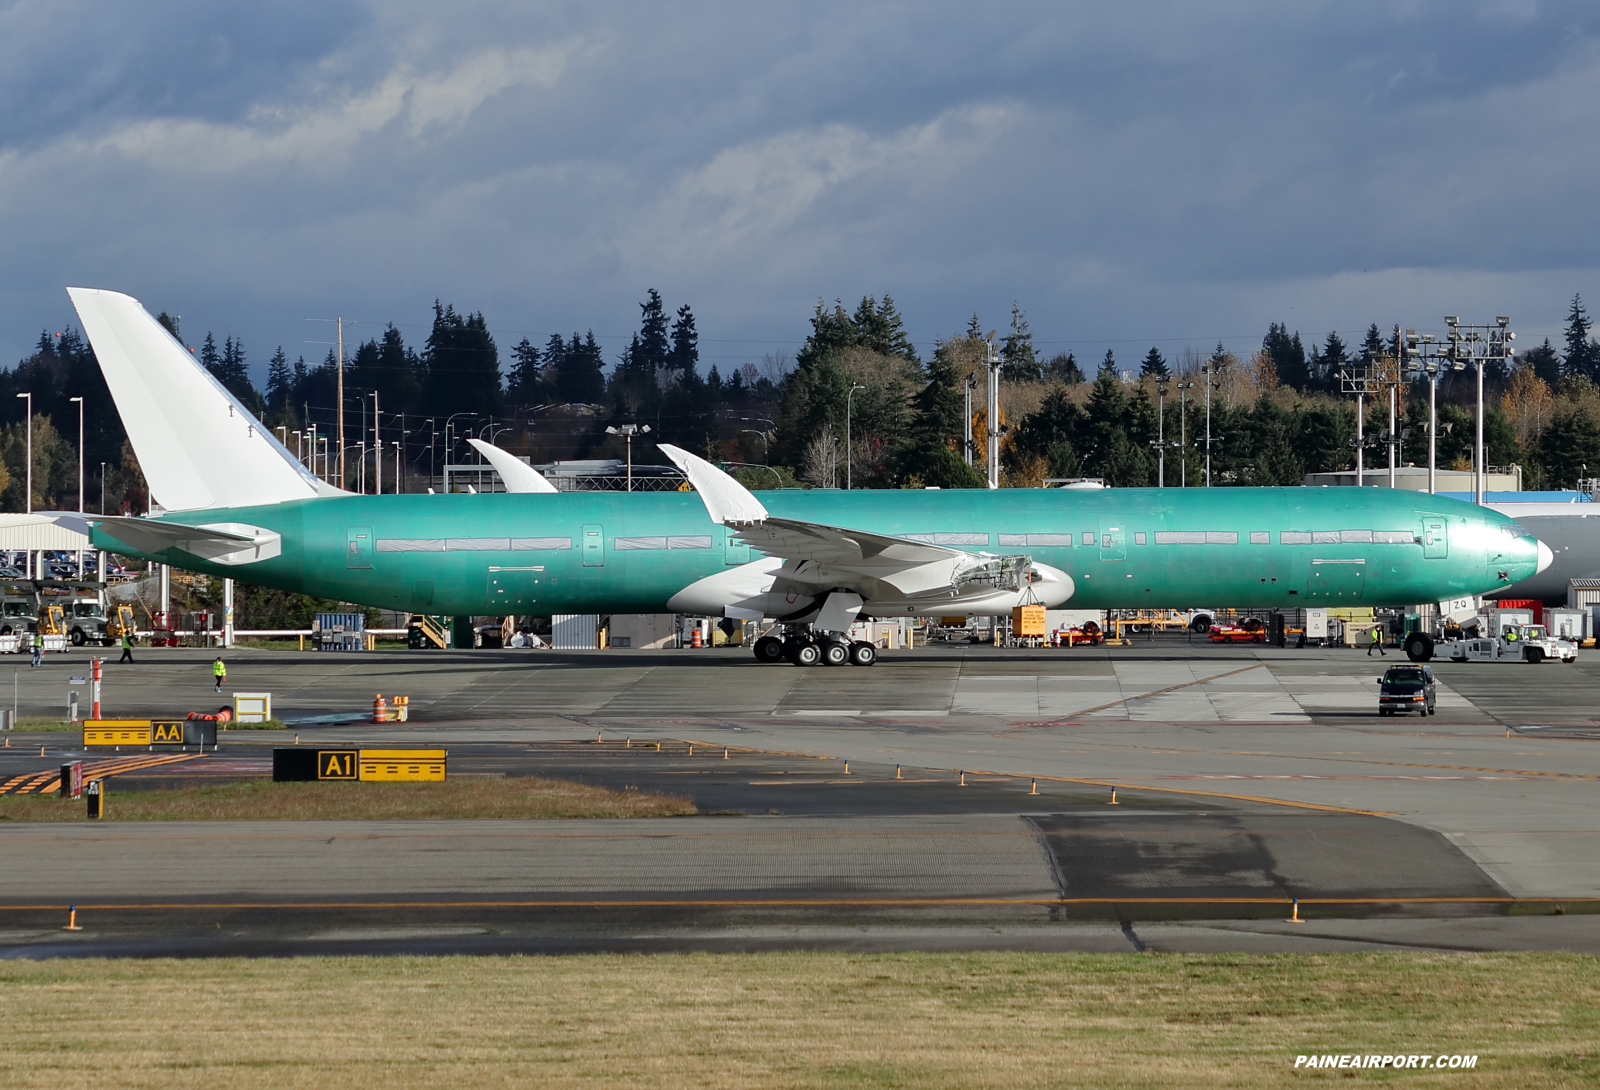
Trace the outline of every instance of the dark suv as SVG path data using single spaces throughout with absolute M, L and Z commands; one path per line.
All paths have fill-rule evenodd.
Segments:
M 1431 667 L 1420 665 L 1397 666 L 1389 667 L 1380 679 L 1379 714 L 1384 716 L 1402 712 L 1416 711 L 1425 716 L 1436 714 L 1436 684 Z

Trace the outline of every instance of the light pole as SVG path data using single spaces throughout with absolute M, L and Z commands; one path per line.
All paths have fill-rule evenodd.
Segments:
M 26 448 L 25 511 L 31 514 L 32 490 L 32 429 L 31 392 L 17 394 L 17 398 L 24 398 L 27 402 L 27 435 Z
M 395 440 L 394 443 L 396 450 L 396 465 L 394 494 L 398 495 L 401 494 L 401 487 L 403 476 L 403 444 L 401 440 Z
M 855 391 L 867 388 L 859 384 L 853 384 L 847 394 L 847 414 L 845 439 L 847 462 L 847 490 L 851 490 L 852 486 L 853 456 L 853 450 L 851 440 L 851 400 Z
M 1165 452 L 1164 429 L 1164 399 L 1167 393 L 1167 386 L 1158 382 L 1158 487 L 1164 488 L 1164 466 Z
M 107 463 L 103 461 L 100 464 L 100 489 L 101 493 L 99 509 L 100 514 L 105 514 L 105 474 Z
M 963 452 L 965 461 L 968 466 L 972 466 L 975 447 L 972 430 L 972 401 L 976 386 L 976 380 L 972 374 L 968 373 L 963 379 L 962 383 L 964 402 L 964 423 Z
M 651 429 L 650 425 L 641 426 L 631 423 L 618 426 L 608 426 L 605 431 L 609 434 L 625 436 L 627 455 L 627 479 L 626 490 L 631 493 L 631 446 L 632 438 L 637 434 L 649 433 Z
M 69 400 L 78 404 L 79 420 L 78 465 L 78 510 L 81 514 L 85 511 L 84 500 L 84 442 L 85 438 L 84 423 L 84 397 L 71 397 Z
M 741 429 L 740 434 L 756 434 L 762 438 L 763 442 L 763 465 L 768 464 L 768 440 L 765 432 L 755 429 Z
M 994 343 L 994 334 L 992 330 L 985 344 L 986 362 L 988 369 L 988 403 L 986 428 L 987 434 L 987 488 L 999 489 L 999 440 L 1001 435 L 998 424 L 999 406 L 998 382 L 1001 363 L 999 347 Z
M 1205 376 L 1206 398 L 1205 476 L 1205 486 L 1209 488 L 1212 484 L 1211 455 L 1212 436 L 1211 431 L 1211 405 L 1213 388 L 1220 388 L 1220 384 L 1214 378 L 1219 372 L 1217 368 L 1207 365 L 1200 368 L 1201 374 Z
M 1186 468 L 1187 452 L 1186 425 L 1186 393 L 1195 386 L 1192 379 L 1187 382 L 1174 383 L 1180 394 L 1180 487 L 1187 487 L 1187 472 Z

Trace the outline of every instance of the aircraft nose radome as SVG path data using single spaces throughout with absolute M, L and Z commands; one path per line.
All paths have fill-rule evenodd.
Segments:
M 1537 544 L 1537 561 L 1536 574 L 1541 573 L 1549 567 L 1553 562 L 1554 557 L 1551 549 L 1544 542 L 1540 541 Z

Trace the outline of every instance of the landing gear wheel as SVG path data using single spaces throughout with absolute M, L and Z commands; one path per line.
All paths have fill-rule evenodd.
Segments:
M 829 641 L 820 646 L 820 657 L 822 664 L 829 666 L 843 666 L 849 662 L 850 654 L 849 645 L 843 642 Z
M 790 663 L 799 666 L 815 666 L 821 659 L 821 650 L 816 643 L 808 641 L 796 642 L 789 650 L 788 655 Z
M 765 664 L 774 664 L 782 661 L 785 656 L 783 641 L 775 637 L 767 636 L 758 639 L 754 645 L 754 654 L 758 662 Z
M 1420 632 L 1413 632 L 1406 637 L 1402 648 L 1411 662 L 1426 662 L 1432 659 L 1434 652 L 1434 641 L 1428 634 Z
M 851 664 L 857 666 L 872 666 L 876 660 L 876 648 L 873 644 L 862 641 L 856 641 L 850 645 L 849 651 Z

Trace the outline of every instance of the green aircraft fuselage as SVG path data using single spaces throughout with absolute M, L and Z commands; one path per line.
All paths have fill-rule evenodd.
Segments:
M 1486 508 L 1418 493 L 1383 489 L 1229 488 L 1221 489 L 770 491 L 757 494 L 773 516 L 933 541 L 969 551 L 1030 557 L 1067 573 L 1076 584 L 1070 608 L 1226 606 L 1258 608 L 1409 604 L 1489 592 L 1535 573 L 1539 546 L 1515 522 Z M 281 534 L 281 555 L 249 564 L 217 564 L 179 550 L 140 553 L 96 526 L 94 546 L 192 570 L 374 607 L 447 615 L 666 613 L 671 596 L 698 579 L 757 558 L 725 528 L 711 522 L 697 493 L 674 492 L 344 496 L 251 507 L 167 514 L 162 520 L 197 525 L 246 524 Z

